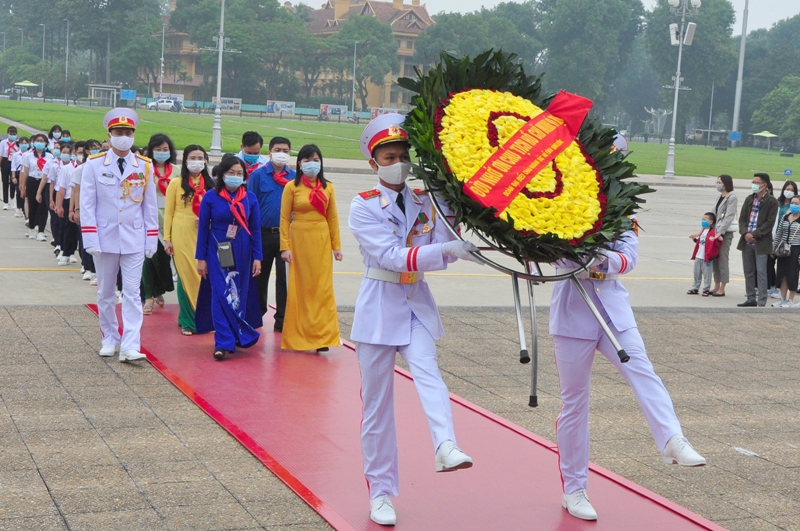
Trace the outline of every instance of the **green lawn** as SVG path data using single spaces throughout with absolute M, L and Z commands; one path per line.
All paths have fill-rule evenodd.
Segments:
M 331 122 L 321 123 L 313 120 L 263 119 L 256 117 L 222 117 L 223 147 L 225 151 L 238 151 L 242 132 L 256 129 L 267 141 L 274 136 L 284 136 L 291 139 L 294 153 L 305 143 L 317 143 L 326 157 L 345 159 L 361 159 L 358 141 L 364 126 Z M 736 178 L 751 178 L 754 171 L 764 171 L 777 178 L 788 168 L 800 175 L 800 156 L 792 158 L 780 157 L 778 152 L 751 148 L 743 148 L 720 151 L 708 147 L 681 145 L 676 147 L 676 174 L 683 176 L 715 176 L 726 172 Z M 38 129 L 47 130 L 55 123 L 71 130 L 74 139 L 105 138 L 102 126 L 102 118 L 107 109 L 66 106 L 55 104 L 0 100 L 0 117 L 18 121 Z M 140 110 L 139 114 L 141 122 L 136 134 L 138 146 L 144 144 L 153 133 L 165 133 L 171 137 L 179 149 L 191 144 L 209 145 L 213 120 L 211 115 L 181 114 Z M 637 173 L 662 175 L 666 165 L 667 144 L 631 143 L 629 160 L 637 165 Z M 0 123 L 4 132 L 6 125 Z

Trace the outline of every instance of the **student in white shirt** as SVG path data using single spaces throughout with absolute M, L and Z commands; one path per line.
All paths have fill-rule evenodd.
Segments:
M 70 220 L 68 215 L 71 192 L 71 177 L 77 166 L 76 157 L 73 151 L 77 152 L 78 148 L 68 144 L 64 144 L 61 149 L 60 158 L 60 165 L 54 187 L 56 191 L 55 208 L 56 215 L 60 221 L 60 238 L 61 252 L 58 259 L 58 266 L 64 266 L 70 263 L 77 263 L 77 259 L 74 255 L 78 245 L 78 226 Z
M 82 148 L 82 155 L 76 143 L 76 161 L 78 165 L 71 175 L 71 192 L 69 208 L 69 219 L 75 223 L 78 228 L 81 224 L 80 219 L 80 186 L 82 174 L 85 167 L 85 163 L 89 156 L 100 152 L 101 145 L 98 140 L 90 139 L 85 141 Z M 79 251 L 84 272 L 83 279 L 89 281 L 90 285 L 97 285 L 96 272 L 93 256 L 86 251 L 84 245 L 81 231 L 78 231 Z
M 21 188 L 19 175 L 22 158 L 27 152 L 29 148 L 29 139 L 25 136 L 18 138 L 18 145 L 19 149 L 13 153 L 10 160 L 11 176 L 12 183 L 15 187 L 16 201 L 16 206 L 15 217 L 23 217 L 27 220 L 27 216 L 24 211 L 25 207 L 25 199 L 24 194 L 20 192 Z
M 28 206 L 29 232 L 28 238 L 40 241 L 47 241 L 44 232 L 47 221 L 48 209 L 46 204 L 39 204 L 37 197 L 40 182 L 44 175 L 45 166 L 53 159 L 52 155 L 46 151 L 48 139 L 44 134 L 37 134 L 32 137 L 32 149 L 26 153 L 21 162 L 20 190 L 26 197 Z
M 15 187 L 11 181 L 11 157 L 14 152 L 18 151 L 18 147 L 16 142 L 17 138 L 17 129 L 13 126 L 9 126 L 7 130 L 7 138 L 0 141 L 0 173 L 2 176 L 2 194 L 3 210 L 9 210 L 9 198 L 13 200 L 15 196 Z

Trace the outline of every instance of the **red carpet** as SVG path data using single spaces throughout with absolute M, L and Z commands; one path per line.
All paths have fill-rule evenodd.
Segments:
M 387 529 L 369 521 L 367 488 L 362 471 L 359 438 L 361 414 L 359 367 L 352 347 L 337 348 L 324 355 L 280 351 L 279 336 L 271 333 L 272 320 L 268 318 L 265 333 L 257 345 L 216 363 L 212 358 L 213 335 L 182 337 L 177 326 L 177 306 L 172 306 L 145 318 L 141 346 L 155 368 L 235 437 L 337 530 Z M 723 528 L 647 490 L 593 464 L 590 481 L 592 501 L 600 516 L 599 522 L 584 522 L 568 515 L 561 507 L 561 485 L 554 444 L 454 395 L 453 411 L 459 444 L 477 463 L 471 470 L 434 474 L 434 458 L 428 430 L 410 375 L 397 368 L 395 385 L 401 473 L 401 494 L 394 502 L 398 515 L 397 530 L 575 530 L 652 531 L 709 530 L 724 531 Z

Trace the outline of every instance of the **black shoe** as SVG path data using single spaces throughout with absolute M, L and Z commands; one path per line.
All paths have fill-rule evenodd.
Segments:
M 329 351 L 329 347 L 324 347 L 316 349 L 317 352 L 327 352 Z
M 223 350 L 215 350 L 213 354 L 214 359 L 218 361 L 222 361 L 224 359 L 225 355 L 225 351 Z
M 283 325 L 278 325 L 276 324 L 273 329 L 273 331 L 278 333 L 282 333 Z
M 744 302 L 736 305 L 739 307 L 756 307 L 758 303 L 754 300 L 748 300 Z

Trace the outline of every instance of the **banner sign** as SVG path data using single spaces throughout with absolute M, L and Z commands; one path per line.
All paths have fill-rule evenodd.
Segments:
M 273 114 L 281 114 L 279 113 L 294 115 L 296 106 L 295 107 L 295 102 L 280 101 L 274 100 L 267 100 L 267 112 Z

